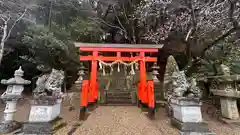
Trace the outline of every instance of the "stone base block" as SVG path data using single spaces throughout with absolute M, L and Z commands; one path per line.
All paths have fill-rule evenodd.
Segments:
M 167 103 L 166 101 L 162 100 L 157 100 L 156 103 L 156 107 L 158 108 L 162 107 L 162 108 L 166 107 Z
M 88 104 L 87 110 L 90 111 L 90 112 L 95 110 L 98 106 L 98 104 L 96 100 L 95 102 L 89 103 Z
M 235 99 L 226 98 L 222 98 L 220 99 L 221 107 L 221 113 L 223 117 L 231 119 L 237 119 L 239 118 L 239 114 L 237 104 L 237 100 Z
M 175 118 L 180 121 L 186 123 L 201 123 L 202 121 L 201 107 L 201 103 L 200 100 L 192 98 L 173 97 L 172 97 L 170 101 L 170 105 L 172 109 L 174 118 Z
M 11 121 L 7 122 L 1 122 L 0 125 L 0 134 L 3 134 L 10 133 L 17 130 L 17 129 L 21 128 L 21 124 L 19 122 L 15 121 Z
M 215 133 L 209 132 L 205 133 L 195 132 L 180 132 L 180 135 L 217 135 Z
M 31 105 L 30 113 L 29 118 L 29 122 L 49 122 L 55 119 L 60 115 L 61 105 L 60 103 L 55 103 L 57 104 L 49 105 Z
M 182 132 L 182 133 L 202 133 L 201 135 L 203 134 L 204 135 L 208 133 L 212 133 L 213 132 L 209 131 L 207 124 L 202 122 L 200 123 L 196 123 L 188 122 L 184 123 L 174 118 L 171 119 L 171 124 Z M 187 134 L 182 134 L 185 135 L 189 135 Z M 191 135 L 195 135 L 193 134 L 188 134 Z M 197 135 L 199 134 L 195 134 Z
M 25 134 L 32 134 L 37 135 L 35 134 L 40 135 L 38 134 L 47 135 L 52 135 L 54 131 L 54 128 L 58 127 L 61 120 L 61 118 L 57 118 L 56 120 L 49 122 L 30 122 L 24 123 L 22 130 L 22 133 Z
M 90 113 L 88 111 L 87 107 L 80 107 L 79 118 L 79 120 L 83 121 L 87 120 L 88 116 L 89 118 Z
M 49 122 L 41 122 L 43 123 L 39 122 L 35 122 L 37 123 L 25 123 L 23 129 L 22 133 L 23 132 L 25 134 L 38 134 L 51 135 L 53 134 L 52 130 L 53 128 L 53 124 Z
M 222 117 L 220 117 L 219 120 L 224 123 L 227 124 L 229 124 L 240 125 L 240 119 L 234 120 L 229 119 Z

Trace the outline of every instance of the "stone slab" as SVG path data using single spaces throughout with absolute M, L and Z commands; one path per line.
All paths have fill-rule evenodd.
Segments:
M 1 122 L 0 125 L 0 134 L 3 134 L 10 133 L 20 128 L 21 128 L 21 124 L 19 122 L 15 121 L 11 121 L 9 122 Z
M 240 127 L 240 119 L 233 120 L 222 117 L 218 118 L 220 119 L 220 121 L 226 124 L 230 124 L 239 125 Z
M 60 115 L 61 105 L 59 102 L 58 104 L 52 105 L 32 105 L 31 108 L 29 118 L 29 122 L 49 122 L 55 119 Z
M 27 134 L 33 134 L 37 135 L 35 134 L 40 135 L 38 134 L 45 135 L 52 135 L 53 133 L 54 127 L 58 126 L 57 125 L 57 122 L 58 124 L 61 120 L 61 118 L 56 118 L 55 120 L 48 122 L 27 122 L 23 124 L 22 133 L 24 133 L 24 135 Z
M 204 133 L 196 132 L 180 132 L 180 135 L 217 135 L 215 133 L 211 132 Z
M 172 104 L 186 106 L 201 106 L 202 104 L 198 98 L 191 98 L 177 97 L 172 97 L 170 101 L 171 103 Z
M 166 107 L 167 103 L 167 101 L 161 100 L 157 100 L 156 102 L 156 106 L 157 108 L 160 107 Z
M 219 90 L 211 89 L 211 92 L 215 95 L 223 97 L 227 97 L 234 98 L 236 99 L 240 97 L 240 91 L 231 91 Z
M 23 133 L 26 134 L 39 134 L 50 135 L 54 134 L 52 132 L 53 124 L 48 122 L 40 122 L 38 123 L 25 123 L 23 129 Z
M 174 118 L 171 119 L 171 124 L 178 129 L 183 132 L 195 132 L 202 133 L 206 133 L 210 132 L 206 123 L 200 122 L 202 123 L 194 123 L 190 122 L 184 123 Z
M 202 122 L 202 117 L 201 110 L 200 106 L 187 106 L 175 105 L 171 105 L 173 110 L 173 114 L 174 118 L 175 118 L 182 122 Z

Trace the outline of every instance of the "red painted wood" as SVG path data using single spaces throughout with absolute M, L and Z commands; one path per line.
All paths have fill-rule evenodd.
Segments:
M 158 58 L 154 57 L 145 57 L 145 53 L 149 53 L 158 52 L 158 48 L 113 48 L 93 47 L 80 47 L 80 51 L 84 51 L 93 52 L 92 55 L 88 56 L 80 56 L 80 60 L 83 61 L 92 61 L 91 73 L 90 78 L 89 86 L 87 95 L 88 97 L 87 101 L 91 102 L 95 102 L 97 100 L 98 96 L 98 88 L 97 77 L 97 66 L 98 60 L 107 61 L 113 61 L 117 60 L 126 61 L 134 61 L 139 60 L 140 66 L 140 81 L 138 85 L 138 97 L 141 102 L 147 104 L 150 108 L 155 107 L 154 95 L 153 84 L 153 80 L 152 82 L 147 82 L 146 79 L 146 62 L 156 62 Z M 140 52 L 140 56 L 130 57 L 121 57 L 121 52 Z M 100 56 L 99 57 L 98 52 L 117 52 L 117 56 L 110 57 L 106 56 Z M 146 84 L 149 83 L 150 87 Z M 87 97 L 83 97 L 84 100 Z M 82 104 L 85 105 L 86 103 Z
M 94 57 L 92 56 L 80 56 L 80 60 L 83 61 L 99 60 L 106 61 L 113 61 L 117 60 L 126 61 L 133 61 L 142 59 L 144 58 L 138 57 L 140 56 L 132 57 L 117 57 L 119 56 L 115 57 L 99 56 Z M 156 62 L 157 60 L 157 58 L 155 57 L 144 57 L 145 62 Z
M 158 52 L 158 49 L 156 48 L 99 48 L 95 47 L 97 48 L 89 47 L 82 47 L 81 46 L 80 51 L 92 51 L 107 52 Z
M 141 84 L 139 82 L 137 86 L 138 86 L 138 101 L 139 99 L 142 103 L 142 97 L 141 93 L 142 95 L 141 88 Z
M 98 99 L 99 89 L 99 85 L 97 81 L 96 83 L 96 87 L 94 93 L 94 98 L 96 102 Z
M 140 89 L 141 95 L 142 104 L 143 103 L 147 103 L 148 101 L 147 91 L 146 86 L 146 64 L 144 60 L 139 60 L 141 61 L 139 62 L 140 64 L 140 85 L 141 91 Z M 145 52 L 140 52 L 140 57 L 143 59 L 145 58 Z
M 151 108 L 155 108 L 155 104 L 154 91 L 154 83 L 155 82 L 151 81 L 146 82 L 148 83 L 147 89 L 148 93 L 148 107 Z
M 117 58 L 121 57 L 121 52 L 117 52 Z
M 87 80 L 83 80 L 82 84 L 81 95 L 80 106 L 85 107 L 88 105 L 88 95 L 89 85 L 89 81 Z
M 89 94 L 90 92 L 90 97 L 89 102 L 93 102 L 95 101 L 94 97 L 95 89 L 96 91 L 97 77 L 97 61 L 96 59 L 92 59 L 91 69 L 90 82 L 90 89 Z M 93 57 L 97 57 L 98 55 L 98 51 L 93 51 Z

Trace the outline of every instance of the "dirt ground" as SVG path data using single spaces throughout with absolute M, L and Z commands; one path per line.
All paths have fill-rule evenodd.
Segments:
M 69 94 L 62 105 L 62 109 L 61 116 L 66 124 L 66 125 L 56 131 L 55 135 L 178 135 L 180 132 L 171 126 L 169 118 L 166 114 L 164 107 L 159 109 L 156 115 L 156 119 L 152 120 L 148 119 L 142 111 L 138 108 L 134 106 L 99 106 L 96 110 L 92 111 L 90 115 L 86 121 L 82 122 L 78 121 L 78 110 L 69 111 L 70 98 L 72 106 L 78 107 L 79 99 L 77 94 Z M 216 118 L 209 115 L 203 112 L 204 121 L 208 123 L 210 130 L 214 132 L 218 135 L 240 135 L 240 127 L 236 126 L 228 125 L 222 123 L 216 120 Z M 30 107 L 29 101 L 25 99 L 25 100 L 21 101 L 18 106 L 18 110 L 16 116 L 16 120 L 21 122 L 26 121 L 29 114 L 29 105 Z M 3 116 L 4 105 L 1 105 L 0 108 L 1 109 L 0 116 Z M 77 126 L 76 127 L 76 123 L 81 124 Z

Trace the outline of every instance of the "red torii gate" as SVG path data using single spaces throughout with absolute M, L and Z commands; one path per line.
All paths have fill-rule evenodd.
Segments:
M 78 50 L 85 52 L 92 52 L 92 55 L 86 56 L 80 56 L 80 60 L 83 61 L 91 61 L 91 69 L 90 80 L 88 86 L 89 92 L 97 92 L 97 72 L 98 60 L 105 61 L 114 61 L 118 60 L 125 61 L 134 61 L 139 60 L 140 70 L 140 77 L 139 90 L 140 88 L 138 95 L 142 95 L 145 94 L 140 92 L 143 92 L 147 84 L 146 75 L 146 62 L 156 62 L 157 58 L 156 57 L 152 57 L 146 56 L 146 53 L 151 53 L 158 52 L 158 49 L 162 48 L 162 45 L 148 44 L 136 44 L 138 45 L 130 44 L 102 44 L 82 43 L 75 43 L 75 47 L 79 47 L 80 49 Z M 94 102 L 97 93 L 93 94 L 89 94 L 91 95 L 89 98 L 87 103 L 86 99 L 81 99 L 81 106 L 87 106 L 88 102 Z M 130 57 L 123 57 L 121 56 L 121 52 L 126 52 L 139 53 L 139 55 L 138 56 Z M 116 54 L 118 55 L 109 57 L 110 56 L 103 56 L 99 55 L 99 52 L 116 52 Z M 145 100 L 143 99 L 138 99 L 141 100 Z M 140 98 L 142 97 L 137 96 Z M 83 95 L 82 98 L 84 98 Z

